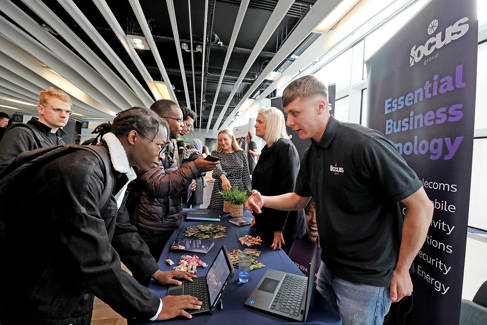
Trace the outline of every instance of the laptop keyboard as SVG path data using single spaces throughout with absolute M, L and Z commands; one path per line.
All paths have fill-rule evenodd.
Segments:
M 185 295 L 189 295 L 193 296 L 197 298 L 201 301 L 203 302 L 201 309 L 202 310 L 209 310 L 209 306 L 207 290 L 206 278 L 204 277 L 200 277 L 196 278 L 193 278 L 193 282 L 185 282 L 184 285 L 184 289 L 183 294 Z
M 301 303 L 306 290 L 307 284 L 306 279 L 293 276 L 286 275 L 271 305 L 270 309 L 282 312 L 291 315 L 296 316 L 300 315 L 301 310 Z

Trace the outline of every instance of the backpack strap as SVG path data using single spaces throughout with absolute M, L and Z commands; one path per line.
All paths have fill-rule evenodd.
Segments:
M 105 180 L 104 189 L 101 196 L 98 208 L 102 211 L 105 208 L 111 196 L 113 189 L 114 185 L 114 181 L 111 175 L 112 164 L 109 155 L 108 150 L 105 146 L 101 145 L 91 145 L 89 146 L 78 146 L 79 148 L 92 151 L 102 160 L 104 166 Z
M 19 124 L 15 124 L 10 127 L 9 130 L 17 127 L 21 127 L 30 130 L 31 133 L 37 146 L 37 148 L 41 148 L 42 146 L 42 144 L 37 133 L 37 131 L 32 128 L 29 124 L 23 123 L 17 123 Z

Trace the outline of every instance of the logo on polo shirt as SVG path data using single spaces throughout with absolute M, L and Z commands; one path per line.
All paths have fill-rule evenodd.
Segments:
M 330 165 L 330 171 L 334 173 L 336 175 L 341 174 L 339 173 L 344 173 L 344 168 L 342 167 L 338 167 L 336 162 L 335 165 Z

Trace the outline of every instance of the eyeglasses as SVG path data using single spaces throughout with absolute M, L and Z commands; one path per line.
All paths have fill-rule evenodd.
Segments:
M 167 116 L 163 116 L 163 118 L 176 120 L 178 123 L 182 123 L 183 121 L 183 119 L 182 118 L 178 118 Z
M 50 107 L 42 105 L 46 108 L 50 108 L 54 113 L 59 114 L 63 113 L 64 112 L 67 116 L 68 114 L 68 116 L 72 114 L 72 111 L 70 110 L 65 110 L 61 108 Z
M 185 125 L 188 130 L 192 130 L 193 126 L 192 123 L 186 122 Z
M 150 142 L 156 144 L 159 148 L 159 156 L 163 155 L 167 151 L 170 142 L 158 143 L 154 142 L 154 140 L 157 134 L 156 134 L 152 140 L 142 134 L 143 133 L 137 132 L 140 136 L 146 139 Z

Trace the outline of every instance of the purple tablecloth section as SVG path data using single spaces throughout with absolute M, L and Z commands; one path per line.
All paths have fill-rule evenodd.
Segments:
M 244 306 L 244 302 L 258 283 L 268 268 L 279 270 L 301 275 L 303 274 L 283 251 L 274 251 L 269 247 L 253 246 L 263 252 L 258 259 L 267 267 L 251 271 L 249 282 L 245 284 L 238 284 L 238 269 L 235 270 L 234 279 L 227 287 L 222 297 L 223 309 L 215 311 L 211 314 L 203 314 L 195 315 L 191 320 L 184 318 L 177 318 L 162 322 L 166 324 L 193 324 L 230 325 L 290 324 L 297 323 Z M 239 243 L 238 238 L 248 233 L 249 226 L 238 227 L 227 221 L 229 217 L 224 216 L 219 224 L 227 226 L 227 237 L 215 239 L 215 245 L 207 254 L 187 253 L 193 255 L 197 255 L 209 265 L 223 244 L 228 250 L 245 248 Z M 307 324 L 340 325 L 341 321 L 338 314 L 321 296 L 318 292 L 314 289 L 312 302 Z M 167 270 L 171 268 L 165 261 L 168 257 L 177 264 L 180 256 L 188 252 L 175 252 L 169 250 L 170 243 L 177 238 L 183 238 L 185 227 L 192 225 L 205 224 L 210 222 L 192 221 L 185 221 L 174 233 L 162 253 L 159 263 L 160 270 Z M 152 281 L 149 288 L 158 295 L 162 297 L 166 295 L 167 288 Z M 198 276 L 206 274 L 207 268 L 198 267 Z M 154 324 L 154 322 L 132 322 L 133 325 L 148 324 Z

